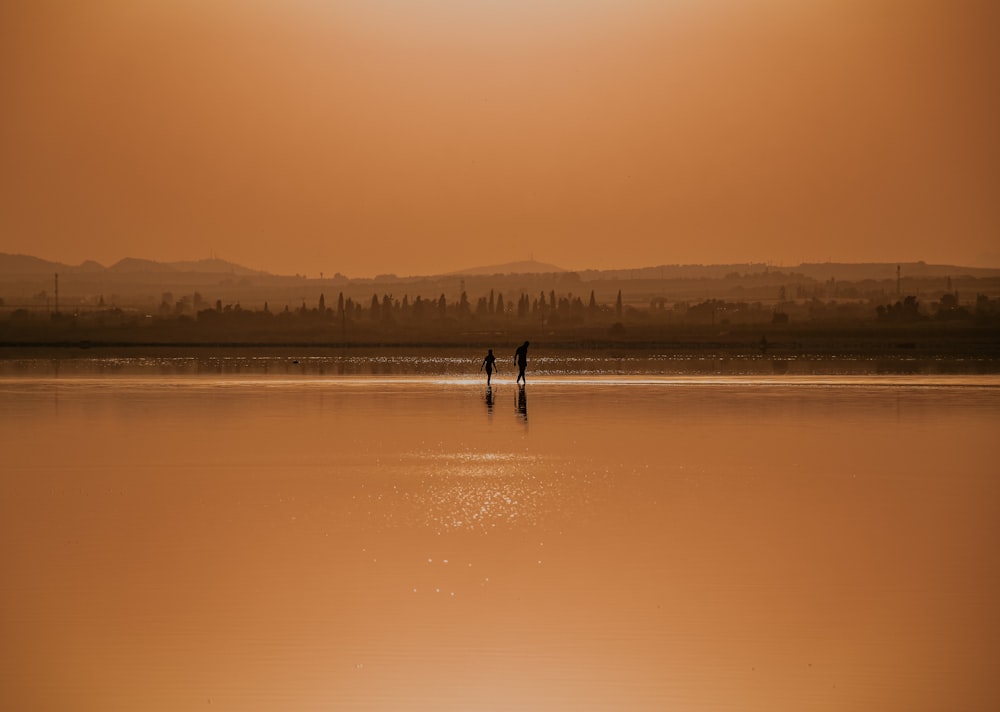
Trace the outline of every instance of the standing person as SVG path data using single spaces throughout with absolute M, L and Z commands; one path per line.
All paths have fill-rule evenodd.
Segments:
M 527 352 L 529 344 L 529 341 L 525 341 L 521 346 L 516 349 L 514 356 L 514 360 L 519 370 L 516 382 L 519 383 L 526 383 L 525 375 L 525 371 L 527 363 Z
M 491 348 L 489 349 L 487 354 L 484 358 L 483 362 L 481 365 L 480 371 L 485 369 L 487 376 L 487 386 L 489 387 L 491 383 L 491 377 L 493 372 L 496 367 L 496 359 Z

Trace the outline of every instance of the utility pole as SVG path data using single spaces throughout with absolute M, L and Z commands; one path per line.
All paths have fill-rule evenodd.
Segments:
M 58 273 L 55 273 L 54 278 L 54 294 L 55 292 L 54 301 L 54 313 L 58 315 L 59 313 L 59 278 Z

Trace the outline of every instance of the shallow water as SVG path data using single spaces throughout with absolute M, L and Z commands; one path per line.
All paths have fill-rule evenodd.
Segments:
M 483 352 L 455 348 L 307 349 L 277 348 L 133 348 L 114 349 L 114 357 L 105 352 L 109 349 L 26 349 L 0 350 L 0 378 L 20 376 L 127 375 L 222 376 L 241 375 L 280 377 L 411 376 L 443 376 L 474 379 L 482 362 Z M 773 376 L 1000 375 L 1000 360 L 995 355 L 960 358 L 938 358 L 895 355 L 868 356 L 797 353 L 784 355 L 760 352 L 658 351 L 638 348 L 618 350 L 532 350 L 529 371 L 532 376 Z M 513 380 L 516 373 L 511 354 L 496 350 L 500 379 Z
M 992 710 L 998 706 L 1000 542 L 1000 378 L 962 374 L 689 374 L 640 369 L 533 372 L 523 395 L 506 372 L 490 392 L 464 368 L 376 374 L 300 372 L 224 363 L 217 372 L 180 372 L 149 363 L 0 372 L 0 709 L 23 710 L 770 710 Z

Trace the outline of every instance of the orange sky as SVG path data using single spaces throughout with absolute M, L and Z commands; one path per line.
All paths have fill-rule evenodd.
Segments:
M 530 257 L 570 268 L 605 268 L 693 262 L 910 261 L 1000 265 L 1000 4 L 990 0 L 386 0 L 160 0 L 64 2 L 7 0 L 0 5 L 0 248 L 72 263 L 93 258 L 107 265 L 125 256 L 170 260 L 217 256 L 280 273 L 425 274 Z

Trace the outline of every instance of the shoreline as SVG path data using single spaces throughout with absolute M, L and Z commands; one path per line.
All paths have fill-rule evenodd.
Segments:
M 455 375 L 475 373 L 485 348 L 473 345 L 324 344 L 229 343 L 209 344 L 100 344 L 82 348 L 77 345 L 0 345 L 0 373 L 15 374 L 42 368 L 97 369 L 101 373 L 158 370 L 168 373 L 293 373 L 303 375 Z M 919 348 L 873 348 L 861 349 L 771 348 L 766 350 L 740 345 L 631 343 L 600 347 L 584 347 L 567 343 L 538 345 L 533 342 L 528 369 L 536 375 L 585 372 L 675 375 L 936 375 L 1000 375 L 1000 357 L 995 350 Z M 501 348 L 502 359 L 510 360 Z

